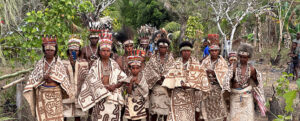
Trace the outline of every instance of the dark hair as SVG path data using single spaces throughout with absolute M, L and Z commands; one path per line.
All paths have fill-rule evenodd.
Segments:
M 58 55 L 57 54 L 58 49 L 58 45 L 56 43 L 55 48 L 56 49 L 55 52 L 54 56 Z M 42 44 L 42 50 L 45 55 L 45 46 L 46 45 Z
M 157 43 L 157 47 L 159 47 L 159 43 L 167 43 L 170 47 L 170 43 L 169 40 L 165 38 L 162 38 L 158 40 Z
M 192 48 L 193 48 L 193 46 L 191 42 L 187 41 L 182 41 L 184 42 L 180 43 L 179 48 L 181 49 L 183 47 L 188 46 Z

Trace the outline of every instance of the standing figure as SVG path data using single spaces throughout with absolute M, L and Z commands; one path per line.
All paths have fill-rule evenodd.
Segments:
M 227 62 L 223 57 L 219 55 L 220 53 L 220 47 L 217 45 L 211 45 L 210 48 L 210 55 L 202 61 L 202 65 L 205 67 L 208 78 L 209 81 L 212 86 L 212 90 L 208 93 L 207 94 L 205 99 L 201 101 L 201 110 L 202 116 L 204 120 L 213 121 L 221 121 L 226 120 L 227 114 L 227 107 L 224 98 L 223 94 L 225 90 L 230 91 L 229 76 L 229 70 Z
M 98 50 L 100 58 L 95 61 L 90 69 L 86 79 L 81 87 L 81 91 L 78 96 L 78 103 L 84 112 L 90 109 L 89 113 L 91 113 L 93 121 L 119 121 L 121 116 L 121 108 L 124 103 L 124 99 L 122 95 L 122 92 L 120 88 L 123 84 L 124 81 L 127 77 L 125 73 L 121 70 L 119 66 L 114 60 L 110 58 L 111 52 L 111 43 L 112 45 L 111 37 L 111 33 L 106 30 L 103 30 L 100 37 L 100 45 Z
M 169 72 L 166 74 L 162 86 L 164 86 L 171 90 L 171 104 L 169 113 L 168 117 L 168 121 L 195 121 L 195 111 L 196 107 L 195 102 L 195 91 L 197 90 L 206 92 L 210 90 L 210 85 L 208 81 L 204 67 L 201 66 L 199 62 L 196 58 L 191 56 L 193 48 L 193 46 L 190 42 L 186 41 L 185 41 L 180 44 L 180 49 L 181 55 L 173 64 L 170 68 Z
M 204 46 L 203 54 L 203 58 L 206 58 L 209 54 L 209 50 L 210 42 L 206 37 L 203 42 L 203 48 Z
M 168 71 L 168 67 L 169 67 L 174 64 L 174 59 L 172 53 L 169 52 L 170 43 L 169 40 L 165 39 L 161 39 L 157 40 L 158 52 L 151 56 L 150 60 L 146 63 L 146 67 L 144 69 L 146 77 L 147 82 L 150 90 L 150 105 L 149 109 L 152 121 L 157 121 L 158 117 L 160 119 L 162 118 L 167 119 L 168 111 L 169 113 L 170 100 L 167 89 L 161 86 L 162 83 L 164 79 L 163 75 L 164 76 Z
M 89 28 L 90 33 L 89 37 L 90 43 L 88 46 L 82 48 L 81 58 L 87 60 L 87 61 L 89 64 L 89 68 L 90 68 L 94 61 L 98 59 L 99 58 L 98 53 L 99 33 L 100 35 L 101 31 L 101 30 L 108 29 L 106 30 L 111 31 L 112 29 L 112 19 L 110 17 L 106 16 L 107 17 L 100 18 L 100 20 L 96 22 L 90 22 L 89 25 L 90 30 Z
M 65 121 L 66 121 L 66 118 L 73 117 L 75 117 L 75 121 L 80 121 L 80 117 L 82 117 L 86 116 L 87 113 L 83 112 L 79 105 L 78 104 L 78 95 L 80 91 L 82 83 L 83 83 L 88 73 L 88 62 L 84 59 L 79 58 L 79 57 L 81 53 L 80 49 L 81 45 L 81 40 L 78 36 L 74 35 L 72 35 L 68 42 L 68 51 L 67 49 L 68 60 L 63 60 L 63 63 L 66 69 L 67 73 L 72 85 L 74 88 L 75 96 L 75 100 L 70 99 L 64 99 L 63 101 L 64 107 L 64 113 Z
M 289 54 L 288 54 L 291 58 L 291 63 L 289 64 L 290 68 L 290 70 L 288 70 L 288 73 L 292 73 L 294 76 L 294 80 L 297 80 L 298 78 L 298 67 L 297 69 L 298 63 L 298 56 L 296 51 L 297 45 L 297 41 L 293 41 L 292 44 L 291 50 Z
M 37 62 L 34 69 L 30 75 L 25 87 L 24 88 L 24 94 L 23 94 L 25 98 L 29 103 L 32 114 L 36 117 L 37 121 L 58 121 L 58 120 L 62 121 L 64 117 L 63 114 L 63 100 L 62 102 L 63 97 L 68 98 L 74 99 L 72 86 L 71 84 L 65 68 L 61 60 L 57 55 L 58 49 L 56 41 L 56 37 L 52 36 L 45 36 L 42 38 L 43 42 L 42 47 L 43 49 L 44 57 Z
M 134 55 L 132 56 L 128 56 L 128 60 L 129 60 L 128 64 L 131 72 L 131 75 L 126 79 L 130 81 L 129 85 L 128 83 L 126 87 L 126 90 L 127 94 L 125 96 L 125 118 L 129 119 L 127 120 L 130 121 L 141 121 L 142 119 L 146 119 L 148 115 L 146 110 L 146 106 L 148 102 L 147 98 L 148 96 L 148 85 L 145 79 L 144 73 L 142 72 L 142 68 L 141 68 L 143 57 L 142 57 L 138 55 Z
M 128 61 L 127 57 L 131 55 L 132 55 L 134 46 L 133 35 L 133 31 L 128 27 L 126 27 L 124 26 L 121 31 L 117 33 L 116 37 L 117 41 L 120 41 L 123 45 L 124 51 L 125 51 L 123 55 L 118 57 L 116 60 L 116 61 L 119 65 L 122 71 L 124 71 L 127 76 L 130 75 L 130 71 L 128 67 Z
M 140 48 L 146 52 L 146 56 L 145 59 L 148 60 L 150 59 L 148 58 L 150 58 L 152 54 L 151 49 L 153 49 L 151 45 L 150 47 L 150 38 L 152 37 L 152 33 L 153 35 L 155 31 L 155 27 L 151 27 L 150 25 L 143 25 L 145 26 L 141 26 L 139 30 L 137 31 L 139 36 L 138 40 L 138 44 L 139 48 Z
M 254 121 L 255 115 L 254 106 L 254 102 L 253 97 L 256 99 L 262 115 L 265 115 L 266 109 L 265 104 L 265 100 L 263 92 L 263 84 L 261 80 L 261 76 L 260 75 L 254 67 L 248 63 L 248 59 L 252 57 L 253 49 L 251 45 L 247 44 L 241 44 L 238 50 L 239 62 L 233 65 L 231 71 L 231 86 L 230 107 L 230 117 L 231 117 L 230 121 Z

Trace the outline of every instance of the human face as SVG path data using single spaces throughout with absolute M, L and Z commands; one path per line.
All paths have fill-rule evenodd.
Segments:
M 204 42 L 203 43 L 203 47 L 206 47 L 208 44 L 208 42 L 206 41 Z
M 134 75 L 132 76 L 137 76 L 140 71 L 140 66 L 136 65 L 132 65 L 131 68 L 131 73 Z
M 230 65 L 231 65 L 237 61 L 236 59 L 229 59 L 229 61 Z
M 211 58 L 215 59 L 218 58 L 219 54 L 219 50 L 210 50 Z
M 45 49 L 45 54 L 44 52 L 45 56 L 46 59 L 52 59 L 55 55 L 55 51 L 57 50 L 49 49 Z M 53 47 L 54 47 L 54 46 L 53 45 Z
M 181 51 L 182 57 L 185 61 L 186 60 L 189 59 L 191 55 L 191 51 L 189 50 L 183 50 Z
M 106 48 L 102 48 L 102 50 L 101 48 L 99 52 L 101 57 L 101 58 L 105 59 L 109 59 L 110 58 L 111 50 L 112 49 Z
M 76 52 L 76 58 L 78 58 L 79 54 L 79 50 L 73 49 L 69 49 L 68 51 L 69 55 L 73 61 L 73 54 L 72 53 L 73 51 Z
M 125 52 L 128 53 L 133 51 L 133 44 L 126 44 L 125 47 Z
M 159 48 L 159 52 L 161 55 L 165 55 L 168 49 L 168 46 L 162 45 L 160 45 Z
M 249 57 L 245 55 L 239 55 L 240 63 L 243 64 L 247 64 Z
M 97 45 L 97 44 L 99 40 L 99 38 L 93 37 L 94 38 L 90 38 L 91 45 Z
M 292 49 L 296 49 L 297 47 L 297 43 L 293 42 L 292 45 Z

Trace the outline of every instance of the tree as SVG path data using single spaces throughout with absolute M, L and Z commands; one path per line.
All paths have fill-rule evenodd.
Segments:
M 229 42 L 228 48 L 227 52 L 231 51 L 232 45 L 232 41 L 236 32 L 237 28 L 245 17 L 251 13 L 253 13 L 269 7 L 269 5 L 263 6 L 259 8 L 256 8 L 257 3 L 256 0 L 210 0 L 206 3 L 213 9 L 213 13 L 215 14 L 215 19 L 214 19 L 217 25 L 219 31 L 223 38 L 223 42 L 226 42 L 227 40 L 227 36 L 222 27 L 221 26 L 221 22 L 225 20 L 224 19 L 228 22 L 231 27 L 231 30 L 230 35 L 228 40 Z
M 162 3 L 163 3 L 165 8 L 172 13 L 178 16 L 179 20 L 178 20 L 181 25 L 180 30 L 179 42 L 181 42 L 185 37 L 185 32 L 187 25 L 187 21 L 190 15 L 191 16 L 196 16 L 201 17 L 200 11 L 202 11 L 204 7 L 201 7 L 204 5 L 204 1 L 194 0 L 158 0 Z M 192 11 L 194 12 L 191 12 Z
M 133 26 L 133 28 L 137 28 L 145 24 L 151 24 L 152 26 L 159 27 L 172 20 L 171 16 L 167 11 L 160 3 L 155 0 L 119 0 L 111 7 L 115 7 L 114 11 L 118 11 L 119 15 L 119 20 L 120 20 L 122 24 L 124 24 L 128 26 Z

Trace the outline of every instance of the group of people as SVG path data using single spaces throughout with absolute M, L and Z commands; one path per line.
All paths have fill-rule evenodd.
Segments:
M 81 39 L 77 36 L 72 36 L 68 41 L 67 60 L 61 60 L 57 54 L 58 48 L 56 36 L 42 36 L 44 57 L 37 62 L 34 69 L 30 75 L 24 90 L 24 96 L 28 102 L 32 113 L 38 121 L 61 121 L 66 120 L 70 117 L 75 117 L 75 121 L 80 121 L 80 117 L 88 117 L 88 120 L 99 121 L 119 121 L 125 118 L 130 121 L 138 121 L 143 119 L 149 121 L 223 121 L 227 119 L 234 121 L 254 121 L 254 101 L 260 107 L 262 115 L 265 113 L 264 98 L 261 78 L 259 73 L 248 61 L 252 56 L 253 50 L 250 44 L 242 44 L 236 53 L 229 56 L 229 61 L 220 56 L 220 46 L 213 44 L 208 46 L 209 55 L 205 56 L 201 61 L 193 56 L 193 44 L 187 41 L 183 41 L 179 46 L 181 56 L 176 59 L 170 51 L 171 42 L 167 36 L 166 31 L 162 30 L 154 36 L 155 44 L 151 52 L 149 48 L 149 41 L 153 33 L 143 26 L 139 34 L 139 44 L 136 49 L 132 37 L 116 37 L 127 33 L 126 32 L 113 35 L 111 31 L 111 26 L 106 23 L 95 26 L 91 25 L 89 38 L 90 42 L 88 46 L 81 48 Z M 120 56 L 113 52 L 114 40 L 119 38 L 124 50 L 124 54 Z M 236 61 L 230 61 L 230 57 L 235 57 Z M 226 103 L 227 99 L 231 103 Z

